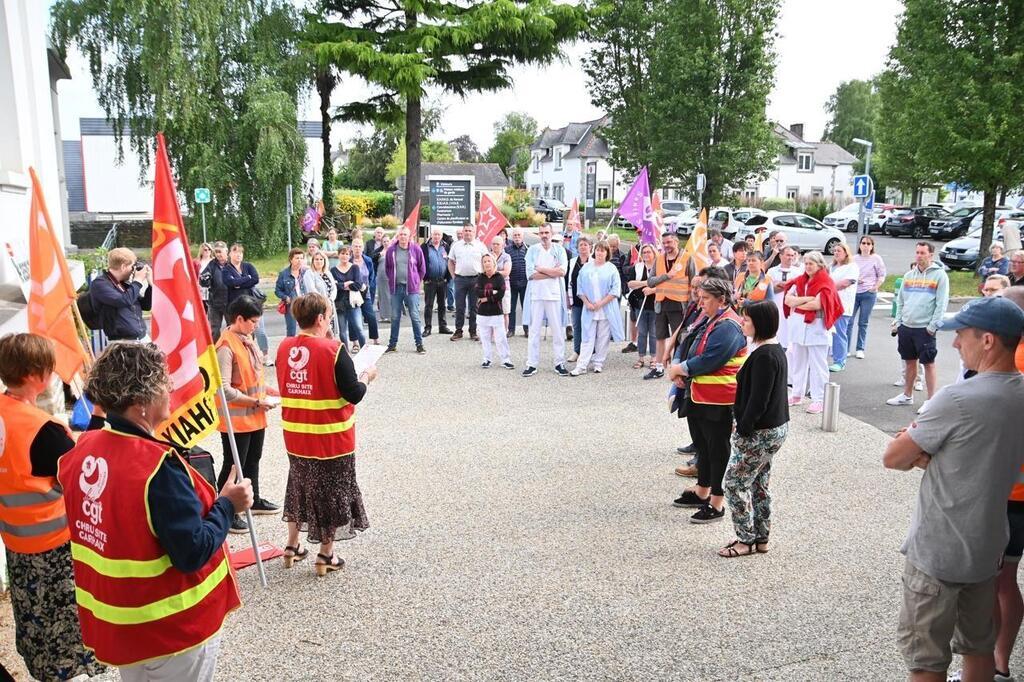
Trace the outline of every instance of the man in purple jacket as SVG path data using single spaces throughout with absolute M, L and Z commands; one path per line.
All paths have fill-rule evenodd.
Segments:
M 396 352 L 403 305 L 407 306 L 412 320 L 413 332 L 417 352 L 423 355 L 426 351 L 423 345 L 419 307 L 423 280 L 426 269 L 422 250 L 411 244 L 409 229 L 401 225 L 396 234 L 396 238 L 385 253 L 385 269 L 391 301 L 392 310 L 390 340 L 385 352 Z

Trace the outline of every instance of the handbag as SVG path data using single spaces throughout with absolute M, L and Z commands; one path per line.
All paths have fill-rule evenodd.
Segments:
M 266 293 L 265 293 L 257 287 L 253 287 L 251 290 L 253 296 L 257 301 L 264 302 L 266 301 L 267 297 Z
M 278 304 L 277 308 L 277 312 L 283 315 L 287 314 L 288 309 L 288 305 L 285 301 L 281 300 Z
M 349 291 L 349 301 L 350 305 L 353 309 L 358 308 L 362 306 L 364 301 L 362 294 L 358 291 Z

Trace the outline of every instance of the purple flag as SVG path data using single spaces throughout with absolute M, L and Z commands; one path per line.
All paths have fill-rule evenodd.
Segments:
M 645 201 L 650 202 L 650 192 L 647 166 L 645 166 L 639 174 L 620 205 L 618 213 L 637 228 L 642 228 L 645 214 Z
M 660 235 L 650 196 L 643 197 L 643 216 L 640 228 L 640 243 L 657 245 Z
M 310 206 L 306 210 L 301 220 L 301 227 L 304 232 L 312 232 L 316 230 L 320 220 L 320 216 L 315 207 Z

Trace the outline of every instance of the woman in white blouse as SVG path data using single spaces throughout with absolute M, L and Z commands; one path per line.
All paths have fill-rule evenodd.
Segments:
M 855 305 L 857 286 L 860 270 L 853 258 L 848 246 L 845 242 L 836 245 L 833 251 L 833 261 L 830 269 L 830 273 L 842 304 L 842 314 L 836 321 L 831 345 L 832 363 L 829 368 L 830 372 L 844 371 L 849 350 L 850 323 Z

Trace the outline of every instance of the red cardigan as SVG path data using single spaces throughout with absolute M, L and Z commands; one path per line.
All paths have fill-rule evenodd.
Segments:
M 810 277 L 805 273 L 788 282 L 783 292 L 783 297 L 790 288 L 795 289 L 796 296 L 817 296 L 821 304 L 821 311 L 825 329 L 831 329 L 838 318 L 842 316 L 843 307 L 834 283 L 826 269 L 820 268 L 814 276 Z M 818 311 L 805 311 L 799 309 L 795 312 L 803 313 L 805 323 L 809 324 L 813 322 Z M 788 306 L 783 303 L 784 316 L 789 317 L 792 311 Z

